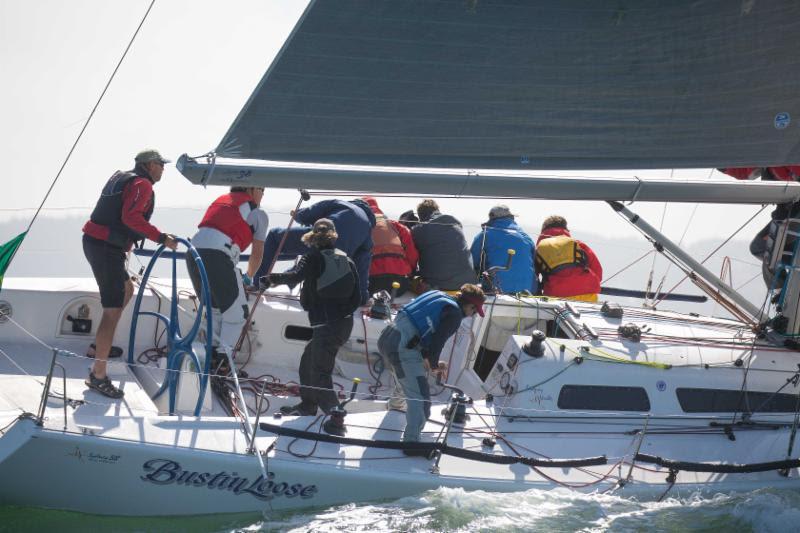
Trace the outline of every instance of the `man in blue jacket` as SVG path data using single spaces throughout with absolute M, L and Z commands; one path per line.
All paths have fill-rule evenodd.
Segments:
M 333 199 L 320 201 L 306 208 L 300 209 L 294 213 L 294 219 L 302 226 L 296 226 L 290 229 L 278 260 L 293 260 L 298 256 L 306 253 L 310 250 L 301 240 L 303 235 L 309 232 L 316 221 L 325 218 L 331 220 L 337 229 L 338 236 L 336 247 L 346 253 L 354 262 L 358 271 L 360 299 L 362 305 L 369 299 L 368 283 L 373 244 L 371 235 L 372 229 L 377 222 L 370 206 L 360 199 L 349 201 Z M 259 279 L 266 274 L 287 228 L 274 228 L 269 231 L 265 244 L 264 254 L 261 266 L 254 279 Z
M 508 259 L 508 250 L 512 248 L 515 252 L 510 269 L 506 271 L 498 271 L 495 275 L 494 285 L 499 292 L 512 293 L 527 291 L 536 294 L 538 287 L 537 278 L 534 271 L 535 243 L 515 222 L 514 216 L 506 205 L 497 205 L 490 210 L 488 223 L 483 224 L 483 230 L 475 237 L 471 247 L 472 260 L 479 275 L 495 266 L 505 266 Z
M 444 376 L 447 370 L 447 364 L 439 358 L 445 343 L 458 329 L 463 319 L 476 313 L 482 317 L 484 313 L 483 306 L 486 297 L 480 287 L 472 284 L 464 284 L 454 297 L 436 289 L 424 293 L 405 305 L 399 312 L 394 322 L 383 330 L 378 341 L 378 350 L 390 363 L 407 399 L 406 426 L 403 435 L 403 442 L 418 442 L 431 409 L 430 393 L 427 376 L 428 372 L 438 373 Z M 413 449 L 403 449 L 405 455 L 425 455 Z

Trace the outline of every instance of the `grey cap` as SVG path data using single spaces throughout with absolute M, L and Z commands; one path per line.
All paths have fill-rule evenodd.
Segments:
M 510 209 L 507 205 L 502 204 L 492 207 L 489 213 L 489 220 L 494 219 L 512 217 L 512 219 L 515 215 L 511 213 Z
M 135 157 L 135 163 L 146 163 L 154 161 L 157 161 L 163 164 L 166 164 L 171 162 L 170 160 L 165 158 L 156 150 L 148 149 L 139 152 Z

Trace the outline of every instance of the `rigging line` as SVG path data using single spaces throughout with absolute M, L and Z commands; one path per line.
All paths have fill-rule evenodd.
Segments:
M 27 233 L 31 228 L 61 175 L 99 106 L 122 63 L 125 58 L 151 10 L 156 0 L 152 0 L 124 51 L 93 108 L 63 162 L 40 204 L 33 216 L 25 232 Z M 9 263 L 13 260 L 21 246 L 18 246 L 12 254 Z
M 655 250 L 648 250 L 647 252 L 611 276 L 603 280 L 600 284 L 604 284 L 615 278 L 618 275 L 627 270 L 645 258 L 650 254 L 654 254 L 654 261 L 653 266 L 651 269 L 651 277 L 652 275 L 652 270 L 655 264 L 655 256 L 656 258 Z
M 753 220 L 765 210 L 767 206 L 765 204 L 726 239 L 703 259 L 699 264 L 703 264 L 724 246 Z M 654 303 L 657 305 L 661 303 L 664 299 L 681 285 L 689 276 L 687 274 L 658 300 Z
M 649 291 L 652 286 L 652 281 L 654 274 L 657 258 L 657 254 L 655 254 L 652 263 L 650 272 L 648 278 L 646 293 L 646 298 L 649 297 Z M 663 232 L 663 226 L 665 219 L 666 212 L 668 204 L 666 201 L 663 208 L 662 215 L 659 227 L 659 232 Z M 670 179 L 672 179 L 674 175 L 674 169 L 671 169 L 670 174 Z
M 694 208 L 681 237 L 678 243 L 680 247 L 682 243 L 697 211 L 699 204 L 695 204 Z M 655 292 L 656 298 L 661 291 L 661 290 L 671 269 L 672 263 L 669 263 Z M 652 305 L 654 307 L 658 305 L 661 301 L 654 298 Z M 711 169 L 707 178 L 708 179 L 710 178 L 714 170 Z M 674 168 L 673 170 L 670 172 L 674 172 Z M 654 264 L 655 266 L 655 259 Z
M 747 387 L 747 378 L 755 352 L 755 348 L 758 338 L 756 335 L 753 338 L 749 356 L 747 356 L 747 363 L 744 372 L 741 385 L 739 401 L 737 403 L 737 409 L 732 413 L 731 424 L 735 424 L 739 406 L 743 403 L 742 400 L 747 401 L 747 397 L 746 393 Z M 761 306 L 760 313 L 763 316 L 765 310 L 769 302 L 772 290 L 768 290 L 766 294 Z M 774 278 L 773 280 L 773 286 L 774 284 Z

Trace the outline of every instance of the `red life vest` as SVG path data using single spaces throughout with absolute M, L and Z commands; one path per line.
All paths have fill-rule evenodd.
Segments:
M 221 196 L 214 201 L 206 212 L 198 227 L 209 227 L 217 230 L 229 237 L 234 244 L 238 245 L 240 251 L 244 251 L 252 243 L 254 229 L 246 222 L 246 216 L 240 207 L 249 203 L 247 212 L 258 207 L 249 194 L 242 192 L 233 192 Z
M 783 166 L 781 167 L 769 167 L 766 169 L 773 179 L 780 181 L 800 181 L 800 166 Z M 763 175 L 761 179 L 766 179 Z
M 373 259 L 384 257 L 394 257 L 405 258 L 405 249 L 398 233 L 388 219 L 383 214 L 375 214 L 376 222 L 375 226 L 372 230 L 372 236 L 373 244 L 372 255 Z

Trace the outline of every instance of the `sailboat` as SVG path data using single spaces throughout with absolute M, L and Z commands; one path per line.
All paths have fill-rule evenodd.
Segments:
M 296 360 L 310 329 L 294 294 L 269 290 L 254 300 L 253 323 L 236 363 L 243 370 L 211 395 L 209 313 L 174 275 L 169 287 L 149 279 L 153 263 L 169 255 L 157 250 L 117 334 L 127 341 L 126 360 L 109 371 L 127 393 L 123 401 L 108 401 L 84 389 L 86 360 L 78 356 L 95 330 L 100 307 L 93 280 L 55 280 L 37 286 L 22 278 L 6 279 L 0 299 L 3 364 L 0 394 L 0 498 L 3 502 L 115 515 L 183 515 L 279 510 L 399 497 L 442 486 L 499 491 L 562 487 L 657 499 L 676 491 L 711 491 L 800 486 L 797 431 L 800 420 L 800 374 L 794 337 L 798 334 L 796 254 L 777 255 L 769 267 L 787 273 L 774 303 L 747 300 L 641 218 L 624 202 L 793 203 L 800 198 L 798 183 L 557 178 L 531 174 L 533 170 L 769 166 L 800 161 L 797 47 L 791 39 L 765 38 L 764 27 L 792 36 L 800 23 L 800 8 L 794 2 L 653 2 L 607 7 L 580 0 L 552 3 L 461 0 L 415 3 L 312 0 L 276 59 L 216 149 L 201 156 L 181 156 L 177 168 L 193 183 L 428 195 L 605 201 L 729 311 L 732 318 L 498 294 L 488 300 L 486 316 L 466 319 L 444 350 L 451 369 L 447 383 L 434 383 L 434 408 L 416 458 L 403 455 L 403 414 L 385 408 L 394 388 L 374 344 L 390 318 L 370 316 L 367 308 L 337 359 L 336 386 L 347 414 L 344 437 L 322 432 L 323 417 L 280 417 L 271 413 L 292 401 Z M 114 489 L 95 499 L 74 485 L 103 486 L 111 478 Z M 774 249 L 784 250 L 796 226 L 785 222 Z

